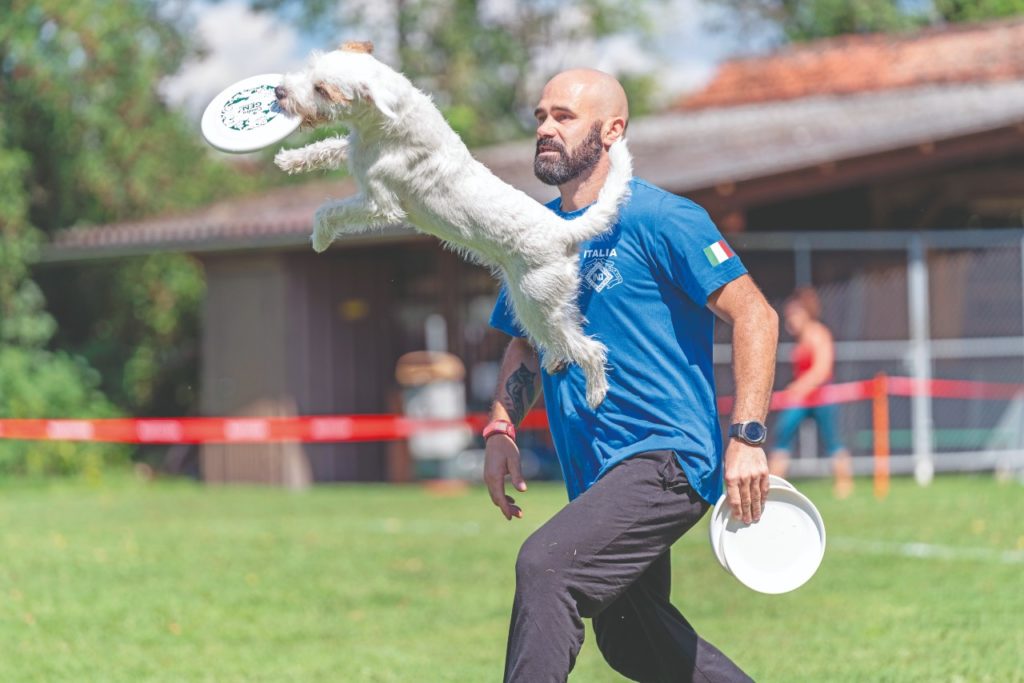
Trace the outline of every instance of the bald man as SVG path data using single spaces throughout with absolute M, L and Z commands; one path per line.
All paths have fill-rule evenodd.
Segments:
M 772 386 L 779 319 L 703 209 L 689 201 L 634 178 L 630 198 L 610 231 L 579 246 L 582 287 L 579 300 L 587 332 L 609 346 L 609 395 L 595 411 L 587 405 L 584 376 L 576 365 L 548 375 L 514 318 L 503 290 L 492 314 L 491 325 L 513 336 L 504 357 L 486 440 L 485 479 L 493 501 L 507 519 L 523 517 L 523 509 L 504 490 L 507 475 L 518 492 L 526 492 L 514 431 L 543 388 L 546 411 L 571 502 L 524 542 L 516 563 L 516 585 L 504 680 L 522 683 L 565 682 L 584 640 L 583 617 L 591 617 L 598 645 L 608 664 L 631 680 L 650 682 L 751 680 L 730 660 L 698 635 L 670 601 L 670 548 L 722 494 L 724 479 L 734 515 L 756 523 L 768 488 L 763 426 Z M 620 84 L 609 75 L 590 69 L 560 73 L 548 83 L 536 108 L 537 140 L 534 170 L 539 180 L 558 187 L 560 195 L 547 206 L 569 220 L 581 214 L 595 201 L 609 170 L 608 148 L 625 133 L 629 119 L 627 98 Z M 724 455 L 716 405 L 712 361 L 713 332 L 716 316 L 732 325 L 736 398 L 730 439 Z

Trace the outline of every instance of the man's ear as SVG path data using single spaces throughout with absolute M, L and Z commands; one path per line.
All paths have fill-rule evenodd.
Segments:
M 397 114 L 394 109 L 398 102 L 398 98 L 390 90 L 376 83 L 368 83 L 363 85 L 362 90 L 362 94 L 365 99 L 375 105 L 377 109 L 389 119 L 393 120 L 397 120 Z
M 345 41 L 338 47 L 342 51 L 372 54 L 374 49 L 373 43 L 370 41 Z
M 604 144 L 609 147 L 619 140 L 624 138 L 627 125 L 626 120 L 620 117 L 614 117 L 605 122 L 602 136 Z

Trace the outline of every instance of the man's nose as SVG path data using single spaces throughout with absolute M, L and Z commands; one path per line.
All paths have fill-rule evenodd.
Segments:
M 553 131 L 544 129 L 543 125 L 540 125 L 537 130 L 536 136 L 538 143 L 544 141 L 549 141 L 555 139 L 555 135 Z
M 287 95 L 287 91 L 283 85 L 276 86 L 274 91 L 276 97 L 280 100 L 285 99 Z

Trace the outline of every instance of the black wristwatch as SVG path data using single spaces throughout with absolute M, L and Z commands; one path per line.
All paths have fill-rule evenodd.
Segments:
M 767 437 L 767 431 L 766 427 L 762 422 L 756 421 L 746 421 L 732 424 L 728 431 L 729 438 L 736 438 L 750 445 L 757 446 L 764 444 Z

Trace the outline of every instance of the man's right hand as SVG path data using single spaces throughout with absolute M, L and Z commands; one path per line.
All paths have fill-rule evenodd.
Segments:
M 525 493 L 527 487 L 521 473 L 519 449 L 514 441 L 504 434 L 496 434 L 487 438 L 485 446 L 484 479 L 492 501 L 501 511 L 508 521 L 513 517 L 522 518 L 522 509 L 515 504 L 515 499 L 505 494 L 505 476 L 510 476 L 514 489 Z

